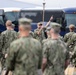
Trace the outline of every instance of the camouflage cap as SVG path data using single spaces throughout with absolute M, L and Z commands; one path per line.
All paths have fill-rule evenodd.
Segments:
M 53 22 L 50 23 L 51 28 L 60 28 L 62 26 L 60 24 Z
M 46 32 L 49 31 L 50 31 L 51 27 L 52 26 L 50 26 L 46 28 Z
M 61 25 L 57 23 L 53 22 L 51 22 L 49 28 L 48 26 L 46 30 L 50 30 L 52 28 L 55 30 L 60 30 Z
M 25 18 L 20 18 L 19 21 L 19 25 L 22 25 L 20 24 L 24 25 L 29 24 L 30 25 L 32 21 L 31 19 Z
M 43 25 L 43 23 L 42 22 L 38 22 L 37 25 Z

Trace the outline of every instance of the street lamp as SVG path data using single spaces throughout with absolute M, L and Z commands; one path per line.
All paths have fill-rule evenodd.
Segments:
M 45 12 L 45 3 L 46 5 L 45 0 L 43 0 L 43 22 L 44 24 Z

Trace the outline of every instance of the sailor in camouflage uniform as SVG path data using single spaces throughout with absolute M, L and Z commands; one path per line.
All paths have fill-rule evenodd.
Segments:
M 34 32 L 30 31 L 29 34 L 30 32 L 30 37 L 33 37 L 34 39 Z
M 0 45 L 0 50 L 2 57 L 1 56 L 2 61 L 1 59 L 2 65 L 4 65 L 5 57 L 6 59 L 7 55 L 8 48 L 11 42 L 17 39 L 17 32 L 14 31 L 14 24 L 12 24 L 12 23 L 9 19 L 6 23 L 6 26 L 7 30 L 3 31 L 1 34 L 0 42 L 1 40 Z
M 74 48 L 76 44 L 75 42 L 76 38 L 74 37 L 76 37 L 76 33 L 74 32 L 75 28 L 75 25 L 71 24 L 69 27 L 70 32 L 65 35 L 64 40 L 67 46 L 70 56 L 69 59 L 71 57 L 72 53 L 74 50 Z
M 34 38 L 40 41 L 41 43 L 43 39 L 45 39 L 44 31 L 42 27 L 43 27 L 42 21 L 41 23 L 40 21 L 37 25 L 38 28 L 34 30 Z
M 75 55 L 76 55 L 75 52 L 76 52 L 75 49 L 76 49 L 76 33 L 73 34 L 71 40 L 69 41 L 68 47 L 69 47 L 69 54 L 70 54 L 70 57 L 69 58 L 70 58 L 70 62 L 73 63 L 76 65 L 75 63 L 76 63 L 76 60 L 75 59 L 76 59 Z M 75 60 L 75 61 L 74 60 Z
M 71 38 L 71 40 L 70 40 L 68 45 L 70 49 L 71 52 L 75 51 L 74 50 L 75 45 L 76 47 L 76 33 L 74 33 Z
M 65 43 L 59 39 L 59 35 L 60 29 L 59 31 L 60 25 L 58 24 L 53 23 L 55 24 L 51 25 L 50 34 L 51 32 L 51 39 L 46 42 L 43 46 L 43 54 L 42 67 L 43 75 L 64 75 L 65 59 L 66 61 L 68 57 L 67 56 L 68 53 L 67 50 Z
M 41 61 L 42 50 L 41 45 L 39 41 L 29 36 L 31 35 L 29 34 L 31 27 L 30 22 L 31 24 L 31 20 L 26 18 L 21 18 L 19 21 L 19 30 L 21 37 L 17 40 L 11 43 L 8 54 L 7 61 L 6 59 L 7 70 L 6 75 L 8 74 L 8 71 L 13 71 L 13 74 L 16 75 L 37 75 L 38 64 L 40 63 L 41 65 L 40 61 Z
M 46 28 L 46 33 L 47 33 L 47 39 L 45 39 L 42 41 L 42 44 L 48 41 L 47 40 L 50 40 L 51 39 L 51 34 L 50 33 L 51 26 L 50 26 Z M 62 36 L 60 36 L 60 34 L 59 34 L 59 38 L 61 41 L 64 41 L 63 37 Z M 51 22 L 50 24 L 54 25 L 53 24 L 58 24 L 59 23 Z M 59 28 L 59 31 L 61 27 L 61 24 Z M 60 33 L 60 32 L 59 33 Z
M 73 35 L 75 32 L 74 33 L 75 27 L 75 25 L 71 24 L 69 27 L 70 32 L 68 33 L 64 36 L 64 40 L 68 47 L 70 40 L 71 40 Z

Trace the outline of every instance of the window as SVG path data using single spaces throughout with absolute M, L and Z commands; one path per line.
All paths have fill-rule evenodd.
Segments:
M 67 22 L 67 26 L 68 28 L 70 24 L 74 24 L 76 27 L 76 14 L 65 14 L 66 24 Z
M 42 21 L 42 11 L 21 11 L 20 16 L 22 19 L 24 17 L 32 19 L 34 23 L 36 23 Z
M 43 17 L 43 11 L 41 10 L 31 10 L 33 11 L 29 10 L 25 11 L 24 10 L 20 12 L 20 17 L 23 18 L 21 17 L 25 18 L 23 17 L 29 18 L 33 20 L 33 23 L 36 23 L 42 21 Z M 60 23 L 61 25 L 62 21 L 62 18 L 63 12 L 59 10 L 60 11 L 56 11 L 52 10 L 54 11 L 49 10 L 45 10 L 45 20 L 43 21 L 48 22 L 51 16 L 53 15 L 54 17 L 53 21 L 56 22 Z
M 5 12 L 5 16 L 7 20 L 11 20 L 13 22 L 14 21 L 18 21 L 19 17 L 19 12 Z
M 0 16 L 0 24 L 3 25 L 4 23 L 3 16 Z

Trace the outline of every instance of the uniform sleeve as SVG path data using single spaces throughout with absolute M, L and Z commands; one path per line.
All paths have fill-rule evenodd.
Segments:
M 34 37 L 34 34 L 31 30 L 30 35 L 30 36 Z
M 6 68 L 7 66 L 7 70 L 14 70 L 15 61 L 16 61 L 17 52 L 14 50 L 17 50 L 17 46 L 15 44 L 11 44 L 9 48 L 8 55 L 8 56 L 6 60 L 6 66 L 7 64 Z
M 14 32 L 14 38 L 13 36 L 14 40 L 18 39 L 19 34 L 16 32 Z
M 76 61 L 75 58 L 76 60 L 76 45 L 73 52 L 73 53 L 71 57 L 71 61 L 74 60 Z
M 76 37 L 74 35 L 70 38 L 72 39 L 69 41 L 67 46 L 72 46 L 70 47 L 74 46 L 76 40 L 75 39 Z
M 60 35 L 60 40 L 63 41 L 64 41 L 64 38 L 61 36 Z
M 2 52 L 2 50 L 4 42 L 4 35 L 2 33 L 0 36 L 0 52 Z
M 63 48 L 65 55 L 65 61 L 69 59 L 69 52 L 67 47 L 65 43 L 62 41 Z
M 34 34 L 36 34 L 36 30 L 34 30 Z
M 37 36 L 37 32 L 38 31 L 34 30 L 34 36 L 35 40 L 36 38 L 38 35 Z
M 38 65 L 38 69 L 42 68 L 41 67 L 42 61 L 42 47 L 40 43 L 40 41 L 38 45 L 37 44 L 38 48 L 38 54 L 39 58 Z
M 42 39 L 46 39 L 45 36 L 45 32 L 43 28 L 42 33 Z
M 16 40 L 18 37 L 18 33 L 16 31 L 15 36 Z
M 48 47 L 46 43 L 44 43 L 43 46 L 43 55 L 42 53 L 43 58 L 46 58 L 47 60 L 48 54 Z
M 64 42 L 67 42 L 68 38 L 66 34 L 64 37 Z

